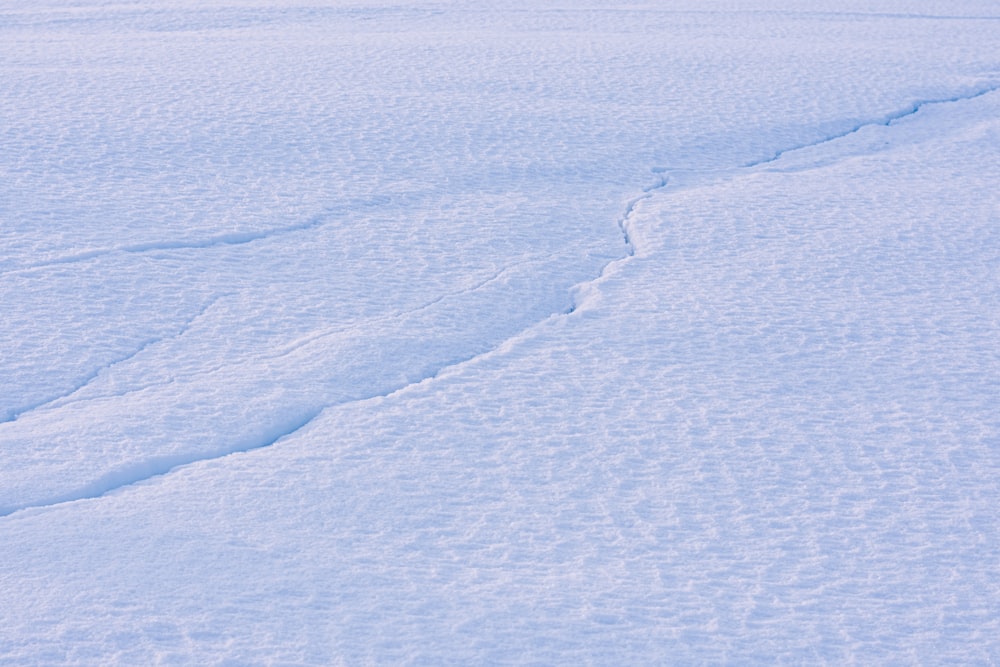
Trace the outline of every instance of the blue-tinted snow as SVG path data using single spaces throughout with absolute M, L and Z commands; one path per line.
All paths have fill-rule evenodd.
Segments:
M 715 6 L 471 5 L 10 3 L 1 8 L 0 323 L 0 582 L 0 660 L 20 664 L 191 664 L 857 662 L 986 663 L 1000 659 L 999 519 L 1000 261 L 997 206 L 1000 56 L 990 3 L 892 3 L 892 7 Z

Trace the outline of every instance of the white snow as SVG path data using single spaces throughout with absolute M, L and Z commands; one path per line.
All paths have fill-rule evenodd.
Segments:
M 1000 9 L 989 2 L 713 3 L 499 2 L 32 2 L 0 3 L 0 534 L 0 664 L 967 664 L 1000 662 L 1000 126 Z

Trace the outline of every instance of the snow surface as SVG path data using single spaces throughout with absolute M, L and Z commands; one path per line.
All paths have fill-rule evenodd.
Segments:
M 1000 51 L 1000 8 L 986 2 L 608 2 L 126 2 L 0 1 L 0 580 L 0 664 L 536 664 L 847 663 L 992 664 L 1000 662 Z

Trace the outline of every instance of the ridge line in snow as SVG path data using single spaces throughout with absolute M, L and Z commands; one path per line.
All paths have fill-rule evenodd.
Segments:
M 228 294 L 220 294 L 211 300 L 197 312 L 182 323 L 179 328 L 173 333 L 166 335 L 147 339 L 139 344 L 136 348 L 127 354 L 102 365 L 94 370 L 88 373 L 71 388 L 58 395 L 44 399 L 34 404 L 15 409 L 4 418 L 0 419 L 0 425 L 17 421 L 21 416 L 56 404 L 65 405 L 76 401 L 59 402 L 70 397 L 87 386 L 96 379 L 105 371 L 127 362 L 137 356 L 150 347 L 159 343 L 181 337 L 214 305 Z
M 883 126 L 889 127 L 896 122 L 917 113 L 926 106 L 953 103 L 975 99 L 1000 90 L 1000 83 L 984 87 L 979 87 L 975 92 L 964 95 L 958 95 L 950 97 L 922 100 L 918 100 L 902 110 L 884 116 L 875 120 L 860 123 L 847 130 L 810 143 L 779 150 L 770 157 L 745 164 L 741 168 L 748 169 L 775 162 L 785 154 L 818 146 L 855 134 L 863 129 L 868 127 Z
M 513 269 L 524 265 L 538 263 L 543 260 L 536 258 L 527 258 L 499 268 L 489 276 L 470 286 L 438 296 L 409 310 L 392 313 L 366 320 L 366 324 L 397 321 L 427 310 L 440 303 L 454 298 L 473 293 L 498 280 Z M 266 354 L 264 358 L 275 359 L 287 356 L 302 348 L 329 337 L 351 332 L 353 327 L 341 327 L 312 332 L 286 345 L 274 354 Z
M 564 311 L 552 313 L 500 342 L 490 349 L 459 360 L 444 363 L 422 377 L 381 393 L 303 410 L 298 417 L 271 430 L 260 439 L 208 454 L 164 456 L 126 465 L 101 477 L 76 491 L 54 497 L 46 501 L 0 508 L 0 519 L 28 510 L 48 508 L 81 500 L 96 499 L 198 463 L 216 460 L 235 454 L 245 453 L 270 447 L 300 431 L 311 423 L 326 409 L 393 396 L 437 378 L 443 373 L 489 357 L 510 347 L 542 324 L 576 312 L 582 302 L 573 297 L 572 305 Z M 858 125 L 846 131 L 815 141 L 779 150 L 771 157 L 728 169 L 696 171 L 687 172 L 711 174 L 741 173 L 774 162 L 786 154 L 832 142 L 871 126 L 890 126 L 896 121 L 914 114 L 927 105 L 950 103 L 973 99 L 1000 90 L 1000 85 L 992 85 L 970 94 L 947 98 L 918 101 L 903 110 Z M 639 203 L 670 185 L 672 174 L 686 172 L 656 166 L 652 171 L 659 176 L 658 182 L 643 188 L 642 194 L 628 201 L 618 223 L 626 248 L 626 255 L 606 263 L 596 277 L 573 287 L 574 292 L 596 287 L 605 277 L 610 267 L 634 258 L 637 250 L 629 230 L 629 223 Z M 473 289 L 496 279 L 511 267 L 506 267 Z
M 142 254 L 159 251 L 205 249 L 224 246 L 244 245 L 272 237 L 306 230 L 320 226 L 325 216 L 315 216 L 307 222 L 289 226 L 251 232 L 232 232 L 209 237 L 201 240 L 150 242 L 126 246 L 90 250 L 8 270 L 0 274 L 1 277 L 13 274 L 24 274 L 55 266 L 80 263 L 113 255 Z
M 572 308 L 555 313 L 500 342 L 488 350 L 443 363 L 419 378 L 377 393 L 302 410 L 296 419 L 289 420 L 250 442 L 245 441 L 234 446 L 212 452 L 186 455 L 182 454 L 156 457 L 124 465 L 73 491 L 57 495 L 45 500 L 19 505 L 0 506 L 0 519 L 28 510 L 44 509 L 78 501 L 97 499 L 118 491 L 199 463 L 212 461 L 236 454 L 246 453 L 269 447 L 305 428 L 327 409 L 380 399 L 385 399 L 438 378 L 443 372 L 453 370 L 507 348 L 514 341 L 539 324 L 573 312 Z
M 424 376 L 396 387 L 374 394 L 310 408 L 299 413 L 297 418 L 289 420 L 249 442 L 245 441 L 234 446 L 212 452 L 160 456 L 124 465 L 103 475 L 76 490 L 57 495 L 45 500 L 19 505 L 0 506 L 0 519 L 25 511 L 46 509 L 82 500 L 93 500 L 199 463 L 209 462 L 233 455 L 251 452 L 269 447 L 305 428 L 327 409 L 391 397 L 402 392 L 435 379 L 443 372 L 455 369 L 505 348 L 520 335 L 533 327 L 529 327 L 512 337 L 502 341 L 487 351 L 471 355 L 465 358 L 446 362 Z M 544 321 L 572 312 L 566 311 L 548 316 Z
M 76 490 L 55 496 L 43 501 L 17 506 L 0 507 L 0 519 L 4 518 L 23 511 L 49 508 L 82 500 L 97 499 L 124 488 L 134 486 L 196 463 L 215 460 L 234 454 L 247 452 L 271 446 L 280 440 L 302 429 L 310 423 L 322 412 L 322 408 L 308 411 L 265 435 L 263 440 L 247 443 L 221 452 L 159 456 L 125 465 L 108 472 L 91 482 Z
M 124 392 L 99 397 L 72 399 L 73 395 L 86 387 L 103 372 L 132 359 L 148 348 L 165 341 L 177 339 L 188 331 L 195 321 L 205 314 L 217 302 L 233 293 L 224 293 L 218 295 L 182 325 L 180 329 L 169 335 L 147 339 L 126 355 L 108 362 L 87 374 L 69 390 L 31 405 L 12 410 L 5 418 L 0 418 L 0 425 L 17 421 L 20 417 L 33 411 L 49 408 L 59 408 L 96 398 L 120 398 L 158 386 L 170 384 L 175 378 L 134 387 Z M 528 258 L 499 268 L 483 279 L 474 284 L 457 291 L 444 294 L 411 309 L 366 320 L 366 324 L 395 321 L 420 313 L 443 301 L 475 292 L 498 280 L 517 267 L 540 262 L 538 258 Z M 261 355 L 261 359 L 278 359 L 292 354 L 301 349 L 326 338 L 352 332 L 352 327 L 342 327 L 312 333 L 286 345 L 274 353 Z M 199 369 L 184 376 L 189 377 L 217 372 L 224 366 L 218 365 Z M 353 400 L 366 400 L 372 396 Z
M 235 246 L 248 244 L 278 236 L 314 229 L 323 226 L 341 207 L 328 208 L 300 223 L 254 231 L 221 233 L 201 239 L 166 241 L 153 241 L 116 247 L 93 249 L 6 270 L 0 273 L 0 277 L 15 274 L 21 274 L 66 264 L 75 264 L 112 255 L 143 254 L 160 251 L 208 249 L 223 246 Z M 384 196 L 378 196 L 367 199 L 352 201 L 342 208 L 346 211 L 358 206 L 371 207 L 379 206 L 389 202 L 391 198 Z
M 967 101 L 1000 91 L 1000 84 L 992 84 L 980 85 L 971 93 L 942 98 L 918 100 L 901 110 L 888 114 L 876 119 L 859 123 L 847 130 L 810 142 L 792 146 L 778 150 L 770 157 L 749 162 L 735 167 L 715 169 L 672 169 L 664 167 L 656 167 L 651 170 L 659 176 L 659 182 L 644 188 L 643 194 L 631 200 L 627 204 L 624 215 L 619 219 L 618 225 L 622 232 L 629 247 L 629 258 L 636 253 L 629 224 L 636 207 L 643 201 L 651 198 L 656 192 L 664 189 L 681 175 L 697 176 L 702 175 L 710 175 L 723 176 L 744 173 L 776 162 L 788 154 L 816 147 L 839 140 L 857 133 L 866 128 L 882 126 L 889 127 L 901 120 L 914 115 L 926 106 Z M 622 260 L 614 260 L 604 267 L 605 271 L 611 264 Z M 603 275 L 603 269 L 602 274 L 592 282 L 597 282 Z

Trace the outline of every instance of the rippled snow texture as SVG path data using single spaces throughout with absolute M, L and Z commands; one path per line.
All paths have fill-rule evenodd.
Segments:
M 874 663 L 989 664 L 1000 659 L 1000 198 L 1000 13 L 988 2 L 892 2 L 875 14 L 868 5 L 676 3 L 260 3 L 5 3 L 0 6 L 0 264 L 0 662 L 15 664 L 507 664 Z

